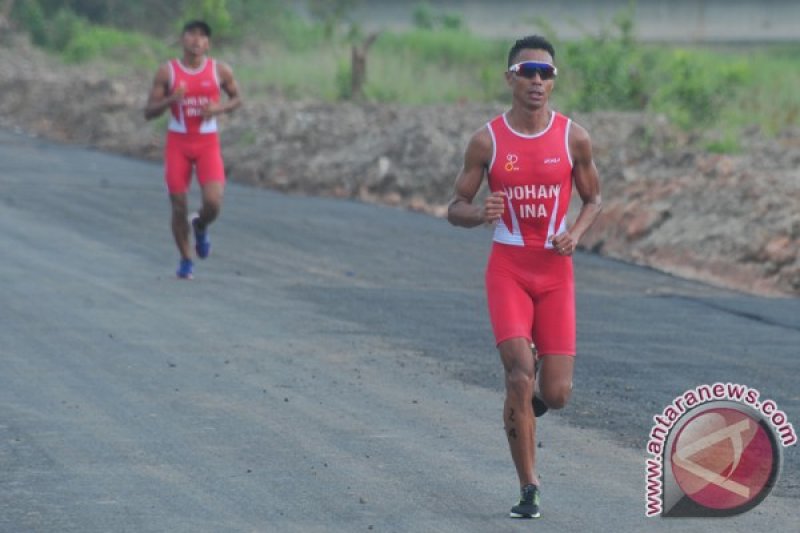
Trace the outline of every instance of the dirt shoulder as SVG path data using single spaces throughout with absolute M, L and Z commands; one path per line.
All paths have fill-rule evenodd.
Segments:
M 703 152 L 696 140 L 671 128 L 662 118 L 633 113 L 593 113 L 573 117 L 591 133 L 603 188 L 605 212 L 581 245 L 597 253 L 646 265 L 678 275 L 759 294 L 800 296 L 800 128 L 768 139 L 755 132 L 742 142 L 746 152 L 733 156 Z M 346 197 L 413 209 L 442 217 L 468 136 L 504 107 L 478 104 L 415 106 L 287 101 L 277 97 L 246 98 L 246 108 L 222 120 L 222 143 L 230 180 L 292 193 Z M 21 41 L 0 45 L 0 128 L 17 128 L 43 137 L 152 160 L 160 160 L 164 136 L 158 124 L 144 122 L 142 110 L 150 81 L 149 76 L 110 77 L 81 68 L 64 67 Z

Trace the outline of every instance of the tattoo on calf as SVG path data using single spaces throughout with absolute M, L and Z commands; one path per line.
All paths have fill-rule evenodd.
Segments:
M 513 407 L 509 407 L 509 411 L 507 419 L 509 425 L 515 422 L 515 411 Z M 507 433 L 509 438 L 516 439 L 517 435 L 516 428 L 512 427 L 508 428 L 507 425 Z

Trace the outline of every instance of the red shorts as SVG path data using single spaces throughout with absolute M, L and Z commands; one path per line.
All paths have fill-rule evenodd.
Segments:
M 576 355 L 576 333 L 573 267 L 571 256 L 562 256 L 551 250 L 494 243 L 486 270 L 486 290 L 490 317 L 497 345 L 508 339 L 522 337 L 534 343 L 539 354 Z
M 225 182 L 225 174 L 219 141 L 219 137 L 216 133 L 188 135 L 169 131 L 167 135 L 165 150 L 165 180 L 170 194 L 182 194 L 187 192 L 190 185 L 193 165 L 195 166 L 197 179 L 201 186 L 213 181 Z

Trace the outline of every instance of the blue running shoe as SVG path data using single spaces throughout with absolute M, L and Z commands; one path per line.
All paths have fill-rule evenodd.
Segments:
M 193 278 L 193 262 L 189 259 L 181 259 L 178 269 L 176 272 L 177 277 L 180 279 L 184 279 L 189 280 Z
M 211 243 L 207 231 L 200 231 L 198 228 L 199 214 L 195 213 L 191 218 L 191 223 L 195 239 L 195 249 L 197 256 L 201 259 L 205 259 L 210 255 L 211 247 Z

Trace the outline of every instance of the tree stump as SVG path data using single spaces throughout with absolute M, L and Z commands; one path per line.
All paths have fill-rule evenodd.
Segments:
M 361 43 L 353 44 L 351 50 L 351 83 L 350 98 L 356 100 L 360 100 L 364 98 L 364 94 L 363 89 L 366 82 L 367 70 L 367 58 L 369 49 L 378 37 L 379 33 L 378 31 L 367 36 Z

